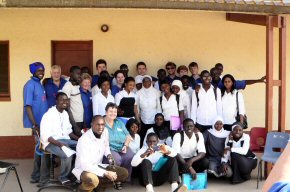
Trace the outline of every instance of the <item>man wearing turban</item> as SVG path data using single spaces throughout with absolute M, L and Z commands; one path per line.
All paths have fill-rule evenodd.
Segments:
M 34 158 L 34 162 L 33 171 L 31 175 L 31 183 L 35 183 L 39 182 L 40 178 L 40 170 L 41 158 L 42 152 L 38 151 L 39 147 L 39 127 L 42 117 L 47 110 L 48 109 L 47 104 L 46 96 L 44 88 L 41 83 L 42 78 L 43 79 L 45 70 L 44 65 L 40 62 L 35 62 L 29 65 L 29 69 L 32 75 L 31 79 L 27 81 L 28 82 L 24 85 L 23 94 L 24 105 L 23 112 L 23 120 L 24 128 L 31 128 L 32 132 L 36 139 L 36 148 Z

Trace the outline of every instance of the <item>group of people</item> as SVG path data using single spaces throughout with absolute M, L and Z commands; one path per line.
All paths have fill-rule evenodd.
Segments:
M 243 96 L 239 89 L 245 89 L 246 85 L 263 82 L 265 78 L 254 80 L 237 80 L 230 74 L 223 75 L 223 65 L 218 63 L 210 71 L 204 70 L 199 75 L 198 64 L 194 62 L 190 63 L 188 67 L 183 65 L 177 68 L 175 63 L 169 62 L 165 65 L 165 69 L 158 69 L 156 78 L 147 74 L 147 68 L 145 62 L 137 62 L 136 69 L 138 75 L 134 78 L 128 75 L 129 70 L 126 64 L 121 65 L 112 77 L 107 70 L 107 64 L 105 60 L 101 59 L 96 62 L 97 75 L 91 75 L 89 69 L 85 67 L 71 66 L 69 77 L 62 76 L 60 66 L 54 64 L 51 68 L 51 77 L 42 81 L 45 69 L 43 64 L 39 62 L 32 63 L 29 67 L 32 77 L 24 86 L 24 127 L 32 129 L 37 142 L 33 171 L 31 177 L 31 183 L 45 183 L 49 178 L 47 169 L 46 158 L 42 151 L 47 151 L 61 158 L 61 168 L 59 179 L 63 185 L 71 185 L 71 172 L 81 182 L 77 191 L 103 191 L 112 181 L 115 188 L 121 190 L 123 182 L 130 181 L 131 177 L 138 176 L 148 192 L 154 192 L 153 186 L 161 185 L 166 181 L 171 182 L 171 191 L 185 191 L 186 187 L 180 183 L 180 174 L 189 172 L 195 180 L 196 173 L 205 171 L 217 177 L 230 177 L 233 183 L 240 183 L 250 179 L 251 171 L 256 167 L 257 161 L 255 155 L 249 149 L 250 141 L 249 136 L 243 132 L 244 126 L 245 108 Z M 72 164 L 74 157 L 66 152 L 71 149 L 76 150 L 75 166 Z M 173 128 L 177 118 L 178 126 Z

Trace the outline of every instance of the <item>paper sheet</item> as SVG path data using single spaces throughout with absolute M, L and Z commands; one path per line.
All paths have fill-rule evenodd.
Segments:
M 66 155 L 68 157 L 69 157 L 76 153 L 77 152 L 71 149 L 66 146 L 62 146 L 61 148 Z

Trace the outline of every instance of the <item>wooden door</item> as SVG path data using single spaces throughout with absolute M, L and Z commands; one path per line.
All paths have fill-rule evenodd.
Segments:
M 85 67 L 85 66 L 89 68 L 91 73 L 93 72 L 93 41 L 52 41 L 52 65 L 56 64 L 61 66 L 62 70 L 62 74 L 65 75 L 69 76 L 70 75 L 69 71 L 70 67 L 75 65 L 81 67 Z

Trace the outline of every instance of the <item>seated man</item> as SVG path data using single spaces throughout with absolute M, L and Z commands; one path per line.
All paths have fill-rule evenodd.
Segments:
M 103 117 L 99 115 L 93 117 L 92 122 L 92 128 L 82 135 L 78 142 L 77 147 L 77 153 L 76 158 L 75 167 L 72 172 L 82 183 L 78 188 L 78 192 L 91 192 L 97 187 L 98 191 L 104 191 L 106 186 L 112 182 L 116 182 L 125 181 L 128 176 L 128 171 L 124 168 L 118 166 L 103 164 L 102 163 L 104 155 L 110 162 L 114 161 L 110 151 L 109 142 L 109 135 L 107 129 L 105 129 L 105 121 Z
M 209 164 L 209 162 L 205 157 L 206 152 L 203 135 L 195 128 L 194 123 L 192 119 L 186 119 L 183 121 L 183 125 L 184 131 L 181 132 L 174 135 L 172 146 L 173 148 L 177 153 L 177 159 L 180 169 L 181 172 L 188 172 L 193 176 L 191 177 L 196 178 L 196 171 L 201 172 L 208 168 Z
M 186 186 L 182 186 L 178 189 L 178 182 L 179 178 L 178 171 L 178 165 L 176 160 L 174 157 L 176 156 L 176 152 L 167 145 L 163 145 L 157 146 L 158 142 L 158 137 L 156 133 L 149 133 L 146 140 L 147 146 L 143 145 L 143 147 L 137 152 L 133 158 L 131 163 L 134 168 L 140 164 L 141 168 L 143 183 L 146 188 L 146 192 L 154 192 L 153 186 L 159 186 L 163 184 L 167 179 L 171 184 L 171 192 L 182 191 L 187 191 Z
M 61 158 L 61 166 L 59 180 L 64 185 L 70 185 L 70 181 L 68 177 L 71 171 L 72 154 L 69 158 L 63 150 L 68 147 L 75 148 L 78 138 L 77 136 L 73 134 L 72 130 L 72 126 L 70 123 L 68 114 L 65 110 L 68 106 L 68 98 L 66 94 L 62 92 L 59 92 L 56 97 L 56 106 L 50 108 L 44 115 L 41 121 L 40 128 L 40 140 L 42 144 L 43 149 Z M 42 175 L 47 173 L 41 173 Z

